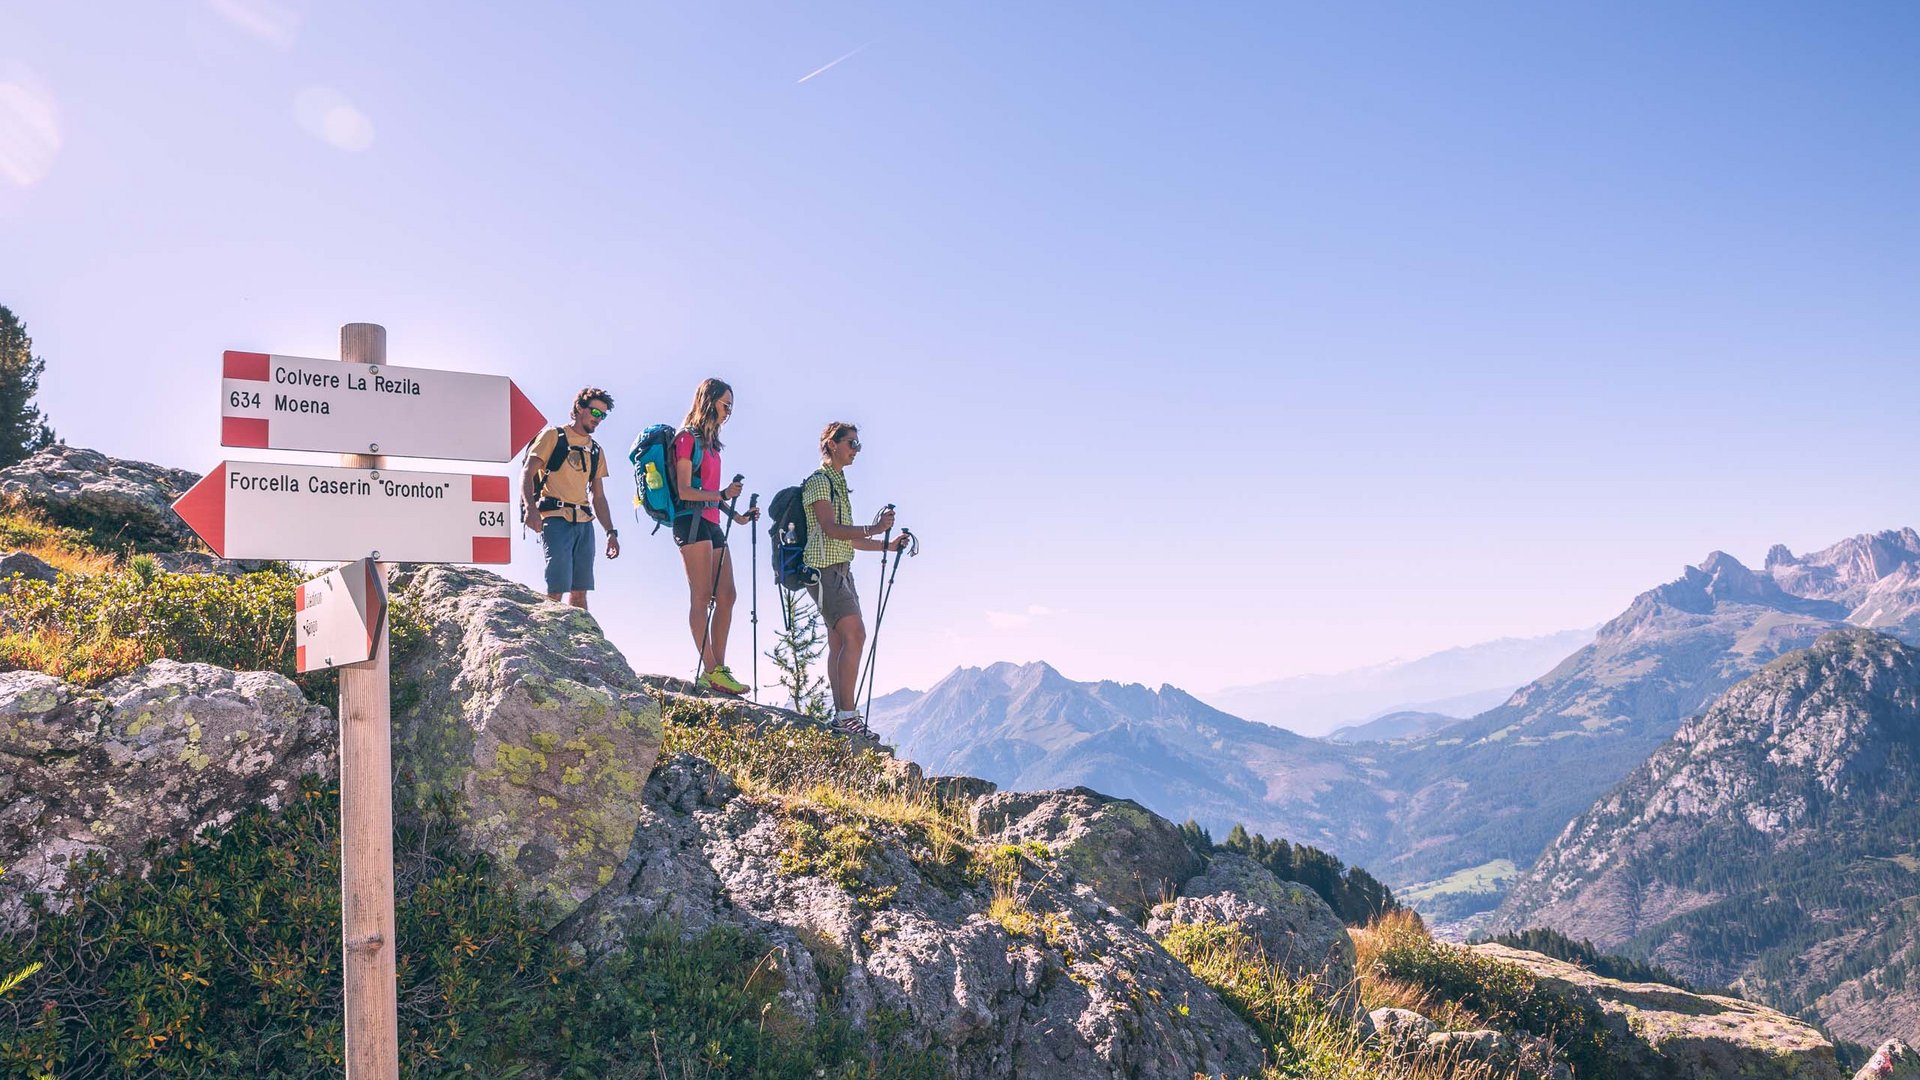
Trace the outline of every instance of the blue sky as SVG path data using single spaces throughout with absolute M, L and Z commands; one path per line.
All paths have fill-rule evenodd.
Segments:
M 217 358 L 227 348 L 334 356 L 341 322 L 385 323 L 393 363 L 508 373 L 555 415 L 585 382 L 617 394 L 606 440 L 617 452 L 647 423 L 678 420 L 698 379 L 719 374 L 738 389 L 727 462 L 765 495 L 804 476 L 826 419 L 857 421 L 868 449 L 852 476 L 857 510 L 895 501 L 926 548 L 901 574 L 882 649 L 881 687 L 926 685 L 957 664 L 1047 658 L 1071 676 L 1214 687 L 1597 623 L 1716 547 L 1756 564 L 1774 541 L 1803 551 L 1861 531 L 1920 523 L 1908 459 L 1920 366 L 1920 127 L 1920 10 L 1901 4 L 1545 5 L 540 5 L 181 0 L 172 3 L 0 4 L 0 300 L 25 319 L 48 366 L 41 401 L 68 442 L 200 470 L 229 455 L 218 447 Z M 672 543 L 627 526 L 628 555 L 604 571 L 595 609 L 640 670 L 692 669 Z M 525 544 L 513 574 L 537 582 L 535 544 Z M 733 666 L 751 666 L 742 607 Z

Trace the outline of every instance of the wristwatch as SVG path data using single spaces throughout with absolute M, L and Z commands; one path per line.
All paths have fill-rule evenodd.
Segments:
M 608 529 L 606 530 L 608 538 L 614 538 L 618 536 L 618 529 Z

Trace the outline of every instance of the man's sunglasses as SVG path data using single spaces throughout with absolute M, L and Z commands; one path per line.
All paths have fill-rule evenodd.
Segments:
M 597 408 L 589 407 L 586 409 L 590 415 L 597 419 L 603 419 L 608 415 L 608 411 Z

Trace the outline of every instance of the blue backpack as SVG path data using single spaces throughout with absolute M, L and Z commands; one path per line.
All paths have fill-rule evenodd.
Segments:
M 697 511 L 687 507 L 675 496 L 672 483 L 673 445 L 680 430 L 669 424 L 656 424 L 646 429 L 637 437 L 629 453 L 629 460 L 634 470 L 634 505 L 655 522 L 655 531 Z M 692 463 L 694 484 L 697 488 L 703 455 L 701 439 L 696 434 L 693 444 Z

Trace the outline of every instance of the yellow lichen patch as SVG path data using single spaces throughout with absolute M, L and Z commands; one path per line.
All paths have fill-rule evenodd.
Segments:
M 517 786 L 529 786 L 535 774 L 544 773 L 548 766 L 547 756 L 536 749 L 502 744 L 496 748 L 495 760 L 496 770 L 491 776 L 503 776 L 511 783 Z

